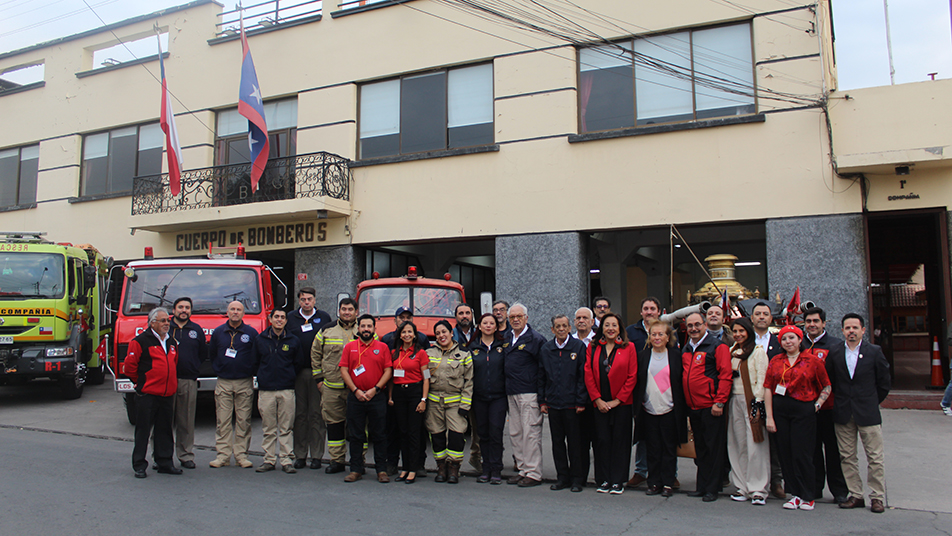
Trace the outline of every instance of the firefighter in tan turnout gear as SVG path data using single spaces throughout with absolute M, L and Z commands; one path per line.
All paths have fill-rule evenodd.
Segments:
M 311 357 L 313 377 L 322 393 L 322 415 L 327 427 L 328 453 L 332 463 L 324 470 L 328 474 L 344 472 L 346 460 L 346 428 L 345 424 L 347 393 L 339 368 L 342 352 L 345 345 L 355 339 L 356 329 L 357 303 L 352 297 L 340 300 L 337 322 L 317 334 L 311 348 Z
M 472 404 L 473 386 L 473 363 L 470 353 L 459 346 L 452 338 L 452 327 L 446 320 L 441 320 L 433 327 L 438 345 L 427 350 L 429 361 L 430 384 L 425 422 L 431 438 L 434 455 L 438 465 L 438 472 L 435 482 L 458 483 L 460 466 L 464 453 L 464 437 L 468 424 L 467 417 Z

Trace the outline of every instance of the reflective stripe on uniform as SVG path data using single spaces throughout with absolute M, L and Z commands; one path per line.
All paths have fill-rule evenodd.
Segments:
M 333 382 L 325 380 L 324 382 L 323 382 L 325 386 L 334 389 L 344 389 L 345 387 L 344 383 L 342 382 Z
M 447 455 L 447 450 L 443 450 L 436 452 L 434 452 L 434 458 L 438 460 L 445 458 Z
M 455 460 L 462 460 L 463 458 L 463 452 L 461 451 L 455 451 L 448 449 L 446 449 L 445 453 L 451 458 Z
M 472 399 L 467 397 L 461 397 L 461 403 L 465 405 L 472 405 Z

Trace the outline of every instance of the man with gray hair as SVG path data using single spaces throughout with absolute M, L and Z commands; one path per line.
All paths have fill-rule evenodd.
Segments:
M 541 484 L 542 476 L 542 430 L 543 418 L 538 400 L 540 353 L 546 339 L 528 325 L 528 312 L 526 306 L 516 303 L 508 309 L 508 320 L 512 331 L 504 336 L 503 350 L 505 358 L 504 364 L 510 420 L 509 424 L 511 441 L 518 474 L 508 480 L 508 484 L 516 484 L 521 487 L 531 487 Z
M 247 456 L 251 435 L 251 417 L 254 392 L 253 379 L 258 363 L 254 348 L 254 341 L 258 334 L 255 330 L 243 322 L 244 306 L 239 300 L 228 304 L 227 313 L 228 321 L 214 330 L 208 343 L 209 354 L 214 371 L 218 377 L 215 390 L 216 416 L 216 458 L 209 463 L 210 467 L 217 468 L 230 465 L 232 453 L 238 466 L 250 469 L 253 465 Z M 234 416 L 234 427 L 231 422 Z
M 587 348 L 594 337 L 593 325 L 594 327 L 594 314 L 592 310 L 587 307 L 581 307 L 575 311 L 574 324 L 577 330 L 571 335 L 575 338 L 581 340 Z
M 148 465 L 146 457 L 150 435 L 154 432 L 154 447 L 153 456 L 160 473 L 179 475 L 183 471 L 173 465 L 173 442 L 172 423 L 174 398 L 178 386 L 176 369 L 178 357 L 175 341 L 168 336 L 170 324 L 168 310 L 160 307 L 150 311 L 148 315 L 149 328 L 137 336 L 130 342 L 123 366 L 123 373 L 135 382 L 136 400 L 136 425 L 132 464 L 136 478 L 146 478 Z

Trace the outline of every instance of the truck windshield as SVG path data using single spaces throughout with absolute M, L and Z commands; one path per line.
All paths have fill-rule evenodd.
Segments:
M 360 295 L 358 305 L 361 314 L 367 313 L 376 316 L 392 316 L 399 307 L 411 307 L 411 291 L 412 293 L 412 309 L 415 316 L 444 317 L 452 319 L 456 306 L 463 301 L 460 292 L 454 289 L 438 287 L 377 287 L 363 290 Z
M 63 297 L 65 289 L 64 280 L 65 267 L 63 255 L 48 253 L 4 253 L 0 259 L 0 299 L 28 299 L 33 298 L 58 299 Z
M 135 281 L 128 279 L 122 305 L 123 315 L 145 315 L 154 308 L 160 306 L 171 308 L 175 300 L 180 297 L 190 297 L 193 303 L 192 314 L 226 314 L 228 304 L 233 301 L 240 301 L 244 306 L 246 314 L 259 314 L 262 309 L 257 271 L 245 268 L 193 267 L 170 267 L 138 268 L 135 272 L 136 276 Z

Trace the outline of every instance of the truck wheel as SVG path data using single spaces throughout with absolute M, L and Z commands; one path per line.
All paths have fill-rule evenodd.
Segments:
M 69 400 L 79 399 L 82 395 L 85 381 L 82 374 L 75 374 L 73 375 L 64 376 L 59 379 L 60 391 L 64 399 Z
M 125 406 L 128 420 L 130 424 L 135 425 L 136 423 L 136 412 L 135 393 L 125 393 L 124 398 Z
M 92 385 L 100 385 L 104 383 L 104 367 L 101 362 L 100 365 L 96 367 L 91 368 L 87 368 L 86 375 L 86 382 Z

